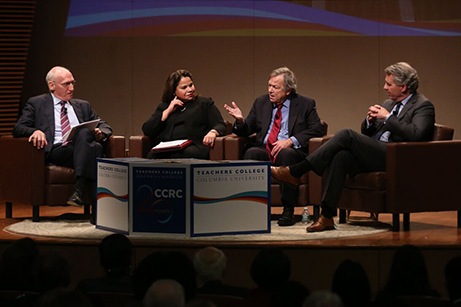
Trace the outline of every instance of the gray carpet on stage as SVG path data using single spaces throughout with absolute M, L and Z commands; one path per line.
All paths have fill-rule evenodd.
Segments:
M 312 240 L 335 239 L 378 234 L 389 231 L 390 225 L 366 218 L 358 217 L 349 219 L 347 224 L 338 224 L 338 220 L 335 219 L 337 229 L 318 233 L 306 233 L 306 225 L 299 222 L 293 226 L 287 227 L 279 227 L 275 221 L 272 221 L 271 229 L 271 233 L 261 234 L 228 235 L 218 236 L 194 237 L 174 236 L 163 236 L 160 234 L 154 234 L 147 236 L 141 236 L 137 235 L 129 236 L 136 239 L 181 240 L 199 240 L 236 241 L 299 241 Z M 30 220 L 25 220 L 5 227 L 4 231 L 14 234 L 34 237 L 39 237 L 99 240 L 112 233 L 108 231 L 98 229 L 87 220 L 61 219 L 44 220 L 35 223 Z

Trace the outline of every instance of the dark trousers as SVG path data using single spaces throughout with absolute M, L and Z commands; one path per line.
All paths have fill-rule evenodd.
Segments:
M 47 155 L 46 162 L 70 168 L 73 168 L 77 177 L 83 177 L 91 181 L 95 181 L 97 175 L 96 166 L 97 168 L 96 158 L 103 156 L 103 147 L 100 143 L 96 142 L 95 137 L 93 132 L 87 129 L 79 129 L 77 132 L 72 142 L 66 146 L 62 146 L 59 144 L 54 145 L 51 150 Z
M 303 160 L 307 155 L 300 149 L 287 148 L 280 151 L 273 165 L 278 166 L 289 166 L 297 163 Z M 280 187 L 282 196 L 282 203 L 284 207 L 289 208 L 293 208 L 298 201 L 298 188 L 292 185 L 284 183 L 280 183 Z M 244 154 L 244 159 L 249 159 L 261 161 L 270 161 L 268 153 L 265 146 L 255 146 L 248 149 Z
M 307 160 L 313 168 L 314 172 L 321 176 L 326 172 L 323 183 L 322 206 L 322 214 L 326 217 L 331 217 L 335 215 L 337 207 L 347 174 L 353 176 L 359 173 L 366 172 L 385 171 L 386 167 L 386 144 L 377 140 L 349 129 L 345 129 L 335 134 L 334 137 L 313 153 L 306 157 Z

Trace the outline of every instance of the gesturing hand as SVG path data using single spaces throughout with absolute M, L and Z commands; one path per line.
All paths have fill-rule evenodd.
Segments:
M 228 112 L 239 124 L 242 122 L 243 122 L 243 115 L 241 111 L 238 107 L 235 102 L 232 102 L 232 107 L 228 106 L 230 105 L 225 104 L 224 107 Z

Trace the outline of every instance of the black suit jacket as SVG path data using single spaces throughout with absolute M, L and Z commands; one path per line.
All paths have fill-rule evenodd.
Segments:
M 290 105 L 288 125 L 288 132 L 290 137 L 294 136 L 299 142 L 303 151 L 306 153 L 308 152 L 308 142 L 310 138 L 323 136 L 325 133 L 325 129 L 321 122 L 317 113 L 315 100 L 296 94 L 292 94 L 290 98 Z M 248 116 L 241 125 L 234 125 L 233 132 L 240 136 L 248 136 L 256 132 L 256 137 L 255 141 L 257 145 L 263 144 L 266 135 L 272 119 L 273 104 L 270 100 L 267 94 L 257 98 L 254 102 Z
M 185 126 L 188 132 L 188 139 L 192 140 L 195 145 L 204 153 L 208 153 L 210 147 L 203 145 L 203 138 L 211 129 L 215 129 L 220 135 L 225 135 L 226 131 L 226 126 L 220 112 L 211 98 L 198 96 L 195 100 L 185 103 L 185 108 L 183 112 L 186 116 L 185 122 Z M 169 103 L 162 102 L 158 106 L 154 113 L 142 126 L 143 133 L 154 141 L 154 145 L 162 141 L 172 141 L 171 136 L 176 124 L 176 116 L 181 112 L 181 108 L 176 109 L 172 114 L 170 114 L 166 121 L 161 121 L 163 111 L 168 108 Z
M 29 137 L 37 129 L 45 133 L 46 139 L 48 144 L 45 148 L 45 152 L 48 153 L 51 149 L 53 145 L 55 130 L 55 124 L 53 100 L 51 94 L 49 93 L 30 98 L 23 110 L 22 114 L 15 126 L 13 130 L 13 137 Z M 97 119 L 99 118 L 87 101 L 76 99 L 71 99 L 69 102 L 72 106 L 80 123 Z M 105 122 L 101 120 L 97 126 L 102 132 L 105 138 L 112 135 L 112 128 Z
M 385 124 L 382 120 L 372 123 L 368 129 L 366 120 L 362 123 L 361 130 L 363 134 L 373 137 L 374 136 L 382 131 L 391 131 L 389 142 L 401 142 L 424 141 L 428 141 L 432 140 L 435 120 L 435 112 L 433 104 L 423 95 L 415 92 L 403 108 L 398 117 L 394 116 L 390 116 Z M 390 112 L 394 107 L 396 103 L 395 101 L 389 99 L 384 102 L 382 106 Z

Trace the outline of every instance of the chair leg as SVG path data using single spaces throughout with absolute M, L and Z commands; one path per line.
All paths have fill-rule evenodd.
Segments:
M 339 223 L 342 224 L 347 223 L 346 218 L 346 209 L 339 209 L 340 212 L 339 217 Z
M 314 222 L 317 221 L 320 215 L 320 206 L 314 205 L 313 204 L 314 217 L 313 215 L 314 220 L 313 220 Z
M 90 215 L 90 205 L 84 205 L 84 214 L 85 216 Z
M 38 206 L 33 206 L 33 216 L 32 221 L 35 222 L 39 222 L 40 219 L 39 214 L 39 206 L 37 205 Z
M 8 218 L 12 218 L 12 202 L 6 202 L 5 205 L 5 217 Z
M 457 211 L 457 228 L 461 228 L 461 211 Z
M 404 231 L 409 231 L 410 229 L 410 213 L 404 213 L 403 216 L 403 225 Z
M 392 231 L 397 232 L 401 231 L 400 230 L 400 225 L 399 214 L 393 214 Z

